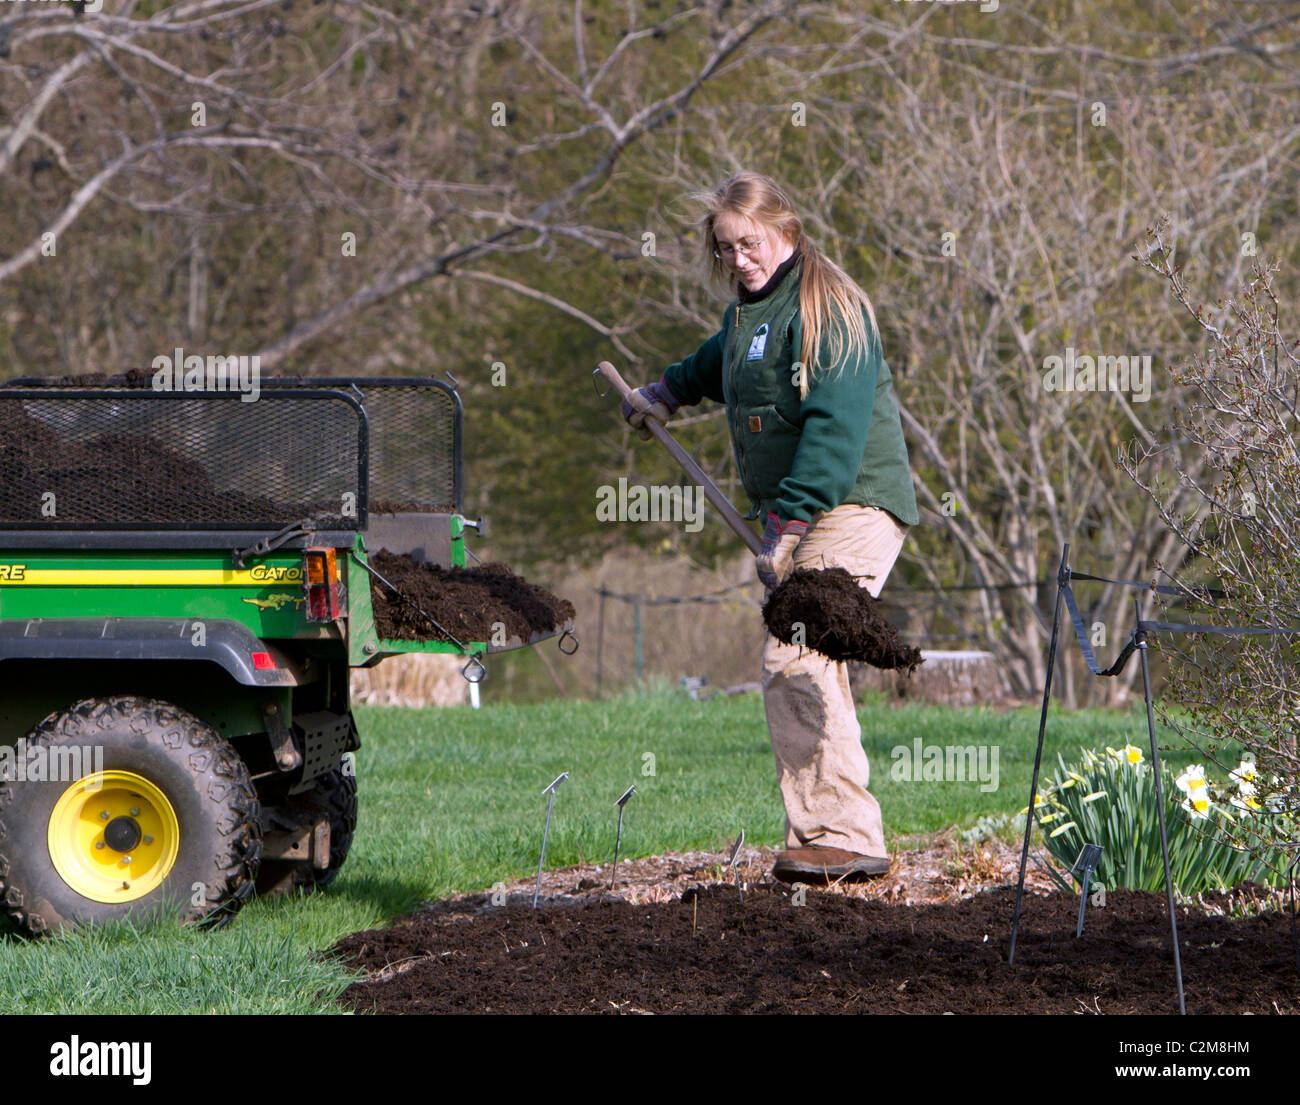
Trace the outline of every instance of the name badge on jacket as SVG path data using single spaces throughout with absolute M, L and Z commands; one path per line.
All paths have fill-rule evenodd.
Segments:
M 752 340 L 745 358 L 747 362 L 759 360 L 763 358 L 769 327 L 765 322 L 757 331 Z

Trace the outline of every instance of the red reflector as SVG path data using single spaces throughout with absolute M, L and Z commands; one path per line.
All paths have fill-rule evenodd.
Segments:
M 256 652 L 252 654 L 252 659 L 256 670 L 276 669 L 276 665 L 275 661 L 271 654 L 267 652 Z
M 330 588 L 326 585 L 308 585 L 307 590 L 307 603 L 309 620 L 316 621 L 326 621 L 331 619 L 330 602 Z

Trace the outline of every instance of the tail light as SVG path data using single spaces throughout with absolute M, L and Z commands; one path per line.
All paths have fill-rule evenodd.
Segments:
M 314 622 L 334 621 L 345 613 L 343 589 L 339 575 L 335 548 L 312 548 L 304 551 L 304 582 L 308 620 Z

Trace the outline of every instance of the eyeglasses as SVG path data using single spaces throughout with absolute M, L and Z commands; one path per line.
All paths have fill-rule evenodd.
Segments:
M 713 252 L 716 259 L 730 259 L 739 254 L 752 256 L 764 242 L 765 238 L 743 240 L 734 245 L 725 245 L 719 244 L 719 248 Z

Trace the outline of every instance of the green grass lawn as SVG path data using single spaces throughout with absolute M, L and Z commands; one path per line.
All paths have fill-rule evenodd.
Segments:
M 318 954 L 346 933 L 377 926 L 427 900 L 486 887 L 535 872 L 546 805 L 539 792 L 562 770 L 571 773 L 558 795 L 548 850 L 548 867 L 612 858 L 616 814 L 611 804 L 633 782 L 639 789 L 626 810 L 623 856 L 729 845 L 742 827 L 750 843 L 779 846 L 784 819 L 759 695 L 699 702 L 667 690 L 610 701 L 430 710 L 367 708 L 357 711 L 364 744 L 357 756 L 361 820 L 348 865 L 324 894 L 255 900 L 224 930 L 213 933 L 167 925 L 144 931 L 125 924 L 33 942 L 0 932 L 0 1013 L 291 1013 L 334 1012 L 331 1000 L 349 977 Z M 1026 804 L 1039 716 L 1037 708 L 1001 713 L 980 709 L 871 706 L 859 712 L 891 849 L 901 838 L 972 825 L 979 817 L 1013 813 Z M 891 778 L 891 750 L 920 738 L 927 745 L 981 745 L 998 749 L 998 790 L 983 791 L 979 782 L 903 782 Z M 1140 709 L 1130 713 L 1086 712 L 1050 715 L 1045 767 L 1049 776 L 1059 750 L 1069 759 L 1085 748 L 1147 743 L 1145 717 Z

